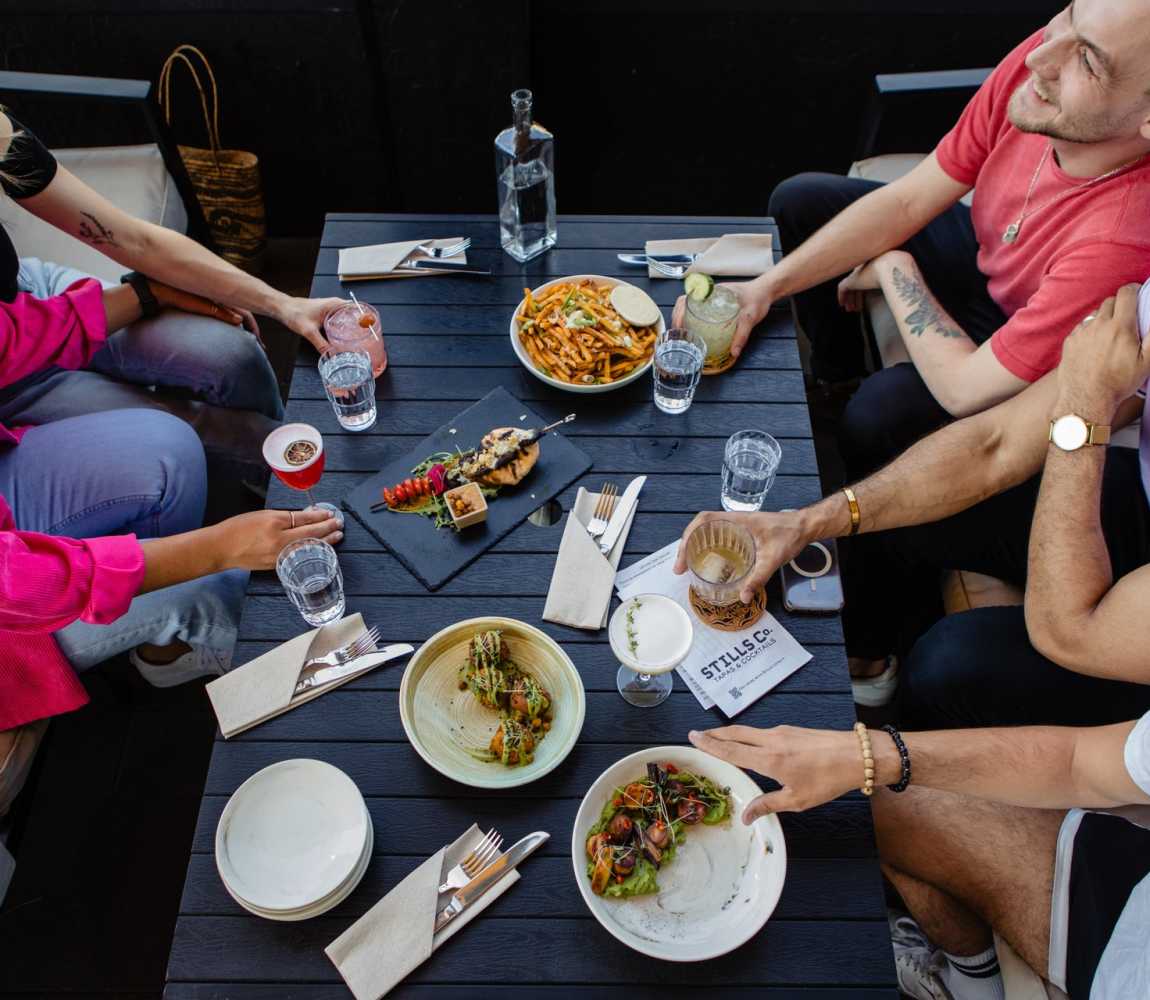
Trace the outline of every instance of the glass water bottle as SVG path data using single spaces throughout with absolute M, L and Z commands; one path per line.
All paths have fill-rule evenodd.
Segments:
M 513 125 L 495 138 L 495 148 L 501 243 L 504 250 L 519 262 L 526 262 L 547 251 L 557 243 L 557 230 L 554 182 L 554 136 L 532 120 L 532 91 L 520 88 L 512 93 Z

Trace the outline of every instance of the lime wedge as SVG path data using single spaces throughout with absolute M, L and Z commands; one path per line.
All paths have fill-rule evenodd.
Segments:
M 700 302 L 708 299 L 714 288 L 714 280 L 710 275 L 698 273 L 689 273 L 684 280 L 685 293 L 692 299 Z

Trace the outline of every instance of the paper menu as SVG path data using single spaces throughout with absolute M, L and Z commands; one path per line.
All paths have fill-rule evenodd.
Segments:
M 729 717 L 735 716 L 810 660 L 812 656 L 767 612 L 750 627 L 737 632 L 725 632 L 709 628 L 698 621 L 689 605 L 689 575 L 677 576 L 672 572 L 678 545 L 677 541 L 616 573 L 615 585 L 621 600 L 643 593 L 662 594 L 674 600 L 690 613 L 695 629 L 691 650 L 677 671 L 706 710 L 716 705 Z

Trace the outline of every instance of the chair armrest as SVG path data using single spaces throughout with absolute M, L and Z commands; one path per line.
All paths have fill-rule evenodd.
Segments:
M 50 96 L 97 99 L 112 102 L 122 101 L 131 102 L 147 101 L 151 88 L 150 81 L 11 71 L 0 71 L 0 92 L 27 93 Z
M 969 99 L 990 74 L 993 68 L 982 68 L 924 72 L 913 72 L 876 75 L 874 91 L 864 115 L 855 159 L 860 160 L 886 152 L 923 152 L 933 148 L 955 121 Z

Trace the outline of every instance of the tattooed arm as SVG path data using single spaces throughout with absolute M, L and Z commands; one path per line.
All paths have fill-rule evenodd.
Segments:
M 880 288 L 894 316 L 911 359 L 936 400 L 953 416 L 960 417 L 984 410 L 1020 392 L 1028 383 L 1007 370 L 992 353 L 989 342 L 978 346 L 944 309 L 927 286 L 913 256 L 902 251 L 891 251 L 879 257 L 846 279 L 840 287 L 840 299 L 849 307 L 847 296 L 869 288 Z
M 182 234 L 136 218 L 124 212 L 61 166 L 48 186 L 40 193 L 21 200 L 21 206 L 45 221 L 83 241 L 130 270 L 138 270 L 163 283 L 235 309 L 275 318 L 322 350 L 325 344 L 321 330 L 323 316 L 342 300 L 296 298 L 287 295 L 239 269 Z

